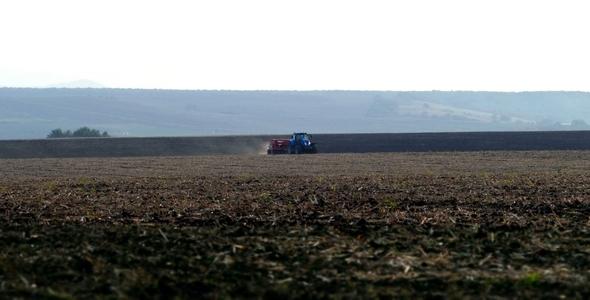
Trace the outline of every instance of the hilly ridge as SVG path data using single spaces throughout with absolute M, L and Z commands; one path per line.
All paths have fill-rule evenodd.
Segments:
M 251 134 L 287 134 L 295 130 L 302 130 L 314 133 L 387 133 L 417 132 L 520 131 L 549 130 L 584 130 L 589 129 L 584 120 L 590 113 L 590 93 L 580 92 L 529 92 L 511 93 L 489 92 L 444 92 L 440 91 L 418 92 L 374 91 L 241 91 L 219 90 L 149 90 L 94 88 L 46 88 L 42 89 L 26 88 L 0 88 L 0 139 L 20 139 L 43 138 L 54 128 L 73 129 L 85 126 L 108 132 L 113 136 L 125 137 L 228 135 Z M 575 120 L 574 126 L 567 126 Z

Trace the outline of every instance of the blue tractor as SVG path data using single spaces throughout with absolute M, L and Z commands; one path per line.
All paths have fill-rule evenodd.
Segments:
M 304 132 L 295 132 L 292 136 L 287 147 L 286 154 L 297 154 L 310 153 L 314 154 L 318 152 L 316 143 L 311 143 L 309 138 L 313 137 Z

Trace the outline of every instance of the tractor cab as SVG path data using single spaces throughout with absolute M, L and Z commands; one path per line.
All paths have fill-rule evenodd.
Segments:
M 306 134 L 308 133 L 295 133 L 292 135 L 292 139 L 297 141 L 302 140 L 308 140 L 313 136 Z
M 287 154 L 292 154 L 313 153 L 317 153 L 317 147 L 315 143 L 311 143 L 310 139 L 312 136 L 304 132 L 295 132 L 292 136 L 287 149 Z

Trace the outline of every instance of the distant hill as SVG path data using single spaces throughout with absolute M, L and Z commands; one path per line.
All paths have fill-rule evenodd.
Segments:
M 82 79 L 81 80 L 77 80 L 69 82 L 47 85 L 46 88 L 105 88 L 107 87 L 101 84 L 90 80 Z
M 104 85 L 87 79 L 82 79 L 68 82 L 64 82 L 52 84 L 46 84 L 53 82 L 58 82 L 62 80 L 55 75 L 47 73 L 37 72 L 34 73 L 30 72 L 25 72 L 14 70 L 0 66 L 0 88 L 8 87 L 7 88 L 13 87 L 26 88 L 107 88 Z
M 590 130 L 590 92 L 526 92 L 514 93 L 492 92 L 454 92 L 438 91 L 416 92 L 380 91 L 243 91 L 221 90 L 160 90 L 93 88 L 0 88 L 0 139 L 22 139 L 45 138 L 54 128 L 69 129 L 85 126 L 106 132 L 115 137 L 186 136 L 259 134 L 288 134 L 294 131 L 306 131 L 310 133 L 388 133 L 421 132 L 519 131 L 554 130 Z

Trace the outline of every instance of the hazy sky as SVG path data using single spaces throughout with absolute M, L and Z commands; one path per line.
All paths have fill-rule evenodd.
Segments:
M 590 91 L 590 42 L 587 35 L 590 23 L 588 1 L 458 1 L 452 0 L 414 1 L 301 1 L 219 1 L 173 1 L 78 0 L 26 1 L 0 1 L 0 86 L 39 86 L 80 79 L 89 79 L 110 87 L 131 88 L 187 89 L 282 90 L 483 90 L 490 91 L 567 90 Z

